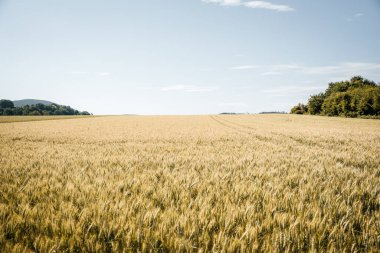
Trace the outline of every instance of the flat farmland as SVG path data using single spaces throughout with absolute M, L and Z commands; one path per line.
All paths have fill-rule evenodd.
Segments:
M 117 116 L 80 118 L 61 120 L 14 122 L 0 125 L 0 252 L 239 252 L 380 252 L 380 120 L 333 118 L 313 116 L 281 115 L 211 115 L 207 116 Z

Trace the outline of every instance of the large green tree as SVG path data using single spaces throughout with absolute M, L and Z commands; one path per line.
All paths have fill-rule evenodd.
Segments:
M 9 108 L 14 108 L 14 104 L 11 100 L 1 99 L 0 102 L 0 108 L 4 109 Z
M 350 79 L 351 80 L 338 82 L 329 83 L 328 87 L 325 92 L 315 95 L 313 95 L 309 98 L 307 106 L 302 107 L 300 104 L 292 108 L 291 113 L 304 114 L 336 116 L 356 117 L 361 116 L 367 116 L 380 117 L 380 86 L 373 81 L 371 81 L 360 76 L 355 76 Z
M 311 96 L 308 101 L 308 112 L 313 115 L 320 114 L 322 111 L 322 106 L 324 101 L 326 97 L 324 93 L 319 93 L 321 94 L 313 95 Z

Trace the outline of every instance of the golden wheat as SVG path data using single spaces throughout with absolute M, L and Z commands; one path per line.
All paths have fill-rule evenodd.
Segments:
M 90 117 L 94 117 L 96 116 L 78 115 L 65 115 L 55 116 L 51 116 L 45 115 L 47 116 L 0 116 L 0 123 L 22 122 L 35 121 L 51 120 L 70 119 L 81 118 Z
M 220 116 L 123 116 L 0 124 L 0 252 L 6 252 L 168 252 L 380 252 L 380 121 L 291 115 L 228 115 Z

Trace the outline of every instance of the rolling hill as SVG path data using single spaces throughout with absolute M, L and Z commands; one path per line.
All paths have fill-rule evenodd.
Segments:
M 23 99 L 21 100 L 17 100 L 13 101 L 15 107 L 21 107 L 27 105 L 33 105 L 40 104 L 49 105 L 53 104 L 53 102 L 44 100 L 30 99 Z

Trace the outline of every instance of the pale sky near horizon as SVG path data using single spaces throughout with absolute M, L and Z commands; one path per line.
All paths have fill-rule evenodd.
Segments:
M 0 0 L 0 97 L 14 100 L 28 98 L 48 100 L 97 114 L 209 114 L 227 112 L 289 111 L 291 107 L 299 102 L 306 102 L 309 96 L 324 90 L 331 81 L 345 80 L 355 75 L 360 75 L 380 83 L 380 0 L 270 0 L 266 1 L 240 0 L 19 0 Z

